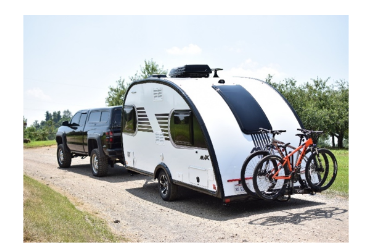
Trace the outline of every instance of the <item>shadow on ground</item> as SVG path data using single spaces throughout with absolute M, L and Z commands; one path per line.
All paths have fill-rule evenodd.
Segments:
M 162 200 L 159 193 L 157 183 L 150 177 L 135 173 L 130 172 L 120 165 L 116 163 L 114 168 L 109 167 L 108 175 L 104 177 L 93 177 L 89 163 L 85 164 L 73 165 L 69 168 L 64 169 L 58 168 L 61 170 L 68 171 L 93 178 L 99 181 L 114 183 L 121 183 L 140 180 L 145 182 L 142 186 L 138 188 L 126 189 L 126 191 L 140 199 L 162 206 L 163 209 L 167 208 L 202 218 L 218 221 L 224 221 L 239 218 L 244 218 L 251 219 L 253 215 L 265 214 L 265 217 L 247 222 L 252 225 L 271 226 L 283 223 L 298 224 L 308 220 L 313 220 L 323 218 L 333 218 L 335 215 L 348 212 L 345 210 L 333 207 L 325 208 L 315 207 L 326 204 L 324 203 L 302 199 L 304 195 L 291 198 L 288 202 L 268 201 L 255 199 L 241 200 L 224 205 L 221 199 L 183 187 L 178 186 L 178 196 L 176 200 L 171 202 L 167 202 Z M 310 208 L 301 213 L 294 213 L 293 210 L 299 208 Z M 270 216 L 271 212 L 282 212 L 282 215 Z

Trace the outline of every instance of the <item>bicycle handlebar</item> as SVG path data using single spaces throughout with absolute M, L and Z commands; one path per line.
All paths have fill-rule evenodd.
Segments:
M 272 133 L 270 134 L 276 135 L 276 134 L 278 135 L 284 132 L 286 132 L 286 130 L 270 130 L 262 128 L 259 128 L 259 131 L 262 133 Z
M 302 132 L 302 133 L 306 135 L 317 134 L 321 134 L 324 132 L 322 131 L 316 131 L 304 129 L 298 128 L 297 130 Z

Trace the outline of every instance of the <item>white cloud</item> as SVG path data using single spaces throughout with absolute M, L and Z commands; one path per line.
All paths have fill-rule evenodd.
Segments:
M 174 47 L 166 50 L 167 53 L 173 55 L 196 55 L 201 53 L 202 51 L 202 50 L 199 46 L 192 44 L 188 44 L 190 45 L 182 48 Z
M 265 80 L 269 74 L 273 76 L 273 80 L 277 82 L 280 81 L 285 78 L 285 74 L 284 73 L 279 71 L 277 65 L 264 65 L 266 66 L 261 65 L 257 62 L 256 62 L 251 59 L 247 59 L 246 61 L 242 63 L 238 66 L 230 69 L 223 72 L 222 75 L 231 76 L 239 76 L 256 78 L 261 80 Z
M 38 99 L 45 100 L 51 100 L 51 97 L 47 95 L 39 88 L 35 88 L 27 90 L 27 92 L 26 92 L 28 96 L 30 96 L 34 97 Z

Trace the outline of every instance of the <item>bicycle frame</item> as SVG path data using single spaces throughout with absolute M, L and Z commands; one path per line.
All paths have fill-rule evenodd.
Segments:
M 292 177 L 292 173 L 294 169 L 300 165 L 303 158 L 307 150 L 310 145 L 313 145 L 313 141 L 310 137 L 306 142 L 302 144 L 293 151 L 284 157 L 282 157 L 283 161 L 282 165 L 283 167 L 286 163 L 291 175 L 287 176 L 278 176 L 278 175 L 282 168 L 279 168 L 277 172 L 271 177 L 274 179 L 283 179 L 290 180 Z M 290 157 L 296 153 L 299 152 L 301 153 L 298 156 L 297 161 L 294 168 L 293 168 L 291 163 L 290 162 Z M 283 156 L 282 152 L 279 152 L 281 156 Z M 300 152 L 301 148 L 303 150 Z

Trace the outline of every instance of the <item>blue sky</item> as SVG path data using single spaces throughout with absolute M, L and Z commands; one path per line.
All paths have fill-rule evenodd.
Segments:
M 69 109 L 73 114 L 80 109 L 104 106 L 109 86 L 116 86 L 116 82 L 120 77 L 127 80 L 137 72 L 146 60 L 153 60 L 168 69 L 186 64 L 207 64 L 211 67 L 219 67 L 224 69 L 220 76 L 238 75 L 265 79 L 268 73 L 272 75 L 277 82 L 293 77 L 300 84 L 315 78 L 329 79 L 330 83 L 341 79 L 349 81 L 349 15 L 343 15 L 287 15 L 240 15 L 208 16 L 204 15 L 194 16 L 183 15 L 179 16 L 120 15 L 116 16 L 110 15 L 101 16 L 91 15 L 62 16 L 58 15 L 23 15 L 23 114 L 30 126 L 35 120 L 45 120 L 45 112 L 61 111 Z

